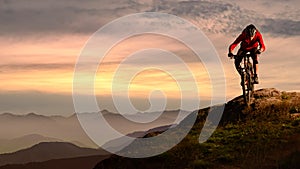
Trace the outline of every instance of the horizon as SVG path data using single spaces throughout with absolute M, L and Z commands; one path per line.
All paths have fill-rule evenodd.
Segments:
M 33 115 L 47 117 L 60 117 L 69 118 L 73 116 L 78 114 L 79 113 L 74 112 L 73 114 L 67 116 L 61 115 L 55 115 L 51 114 L 47 115 L 40 114 L 36 112 L 29 112 L 25 114 L 19 114 L 12 112 L 0 112 L 0 116 L 3 115 L 7 115 L 5 114 L 16 116 L 24 117 L 29 115 Z M 161 113 L 156 111 L 150 112 L 138 112 L 134 114 L 122 114 L 115 112 L 110 111 L 106 109 L 104 109 L 99 112 L 83 112 L 79 114 L 90 114 L 106 112 L 107 112 L 113 115 L 129 115 L 127 116 L 135 115 L 146 114 L 157 113 Z M 175 112 L 179 111 L 186 112 L 191 112 L 191 111 L 176 109 L 171 109 L 169 110 L 165 110 L 162 112 Z
M 27 116 L 31 114 L 47 117 L 53 117 L 57 116 L 60 117 L 69 118 L 73 116 L 78 114 L 79 113 L 74 112 L 67 114 L 58 113 L 56 114 L 51 114 L 53 113 L 47 114 L 34 111 L 29 111 L 20 113 L 16 112 L 6 111 L 0 111 L 0 115 L 11 114 L 9 115 L 22 116 Z M 83 112 L 79 114 L 92 114 L 95 113 L 104 112 L 106 111 L 112 114 L 117 115 L 131 115 L 144 114 L 159 113 L 159 111 L 140 111 L 133 114 L 132 113 L 122 114 L 116 111 L 112 111 L 108 109 L 103 109 L 98 112 Z M 197 109 L 193 110 L 174 109 L 166 109 L 162 111 L 165 112 L 169 112 L 180 111 L 180 110 L 184 112 L 193 112 L 193 111 L 205 109 L 211 107 L 216 106 L 219 104 L 212 105 L 208 103 L 211 101 L 207 101 L 206 104 L 207 105 L 202 106 Z M 286 92 L 291 93 L 293 92 L 300 93 L 300 91 L 298 90 L 284 91 L 278 90 L 281 92 Z M 229 100 L 227 100 L 225 104 L 241 96 L 243 94 L 239 94 L 241 95 L 238 95 Z M 254 90 L 269 89 L 273 89 L 271 88 L 259 88 Z M 277 90 L 276 87 L 275 89 Z
M 32 112 L 41 115 L 50 116 L 54 115 L 69 116 L 75 113 L 72 99 L 74 71 L 77 60 L 89 38 L 100 28 L 106 24 L 120 17 L 133 13 L 154 9 L 154 4 L 142 0 L 136 2 L 140 4 L 138 10 L 124 2 L 119 2 L 114 6 L 108 1 L 84 3 L 85 2 L 72 3 L 65 1 L 53 4 L 50 0 L 42 2 L 35 0 L 30 0 L 30 6 L 25 4 L 29 2 L 8 2 L 0 0 L 1 9 L 0 21 L 3 26 L 1 30 L 0 47 L 2 58 L 0 69 L 2 83 L 0 85 L 0 114 L 7 112 L 20 115 Z M 300 35 L 299 27 L 300 23 L 296 8 L 300 3 L 296 0 L 275 2 L 260 18 L 255 14 L 242 23 L 227 21 L 225 14 L 233 9 L 244 10 L 245 14 L 237 15 L 234 21 L 241 21 L 245 19 L 245 15 L 263 11 L 263 6 L 268 6 L 267 0 L 258 5 L 254 5 L 252 9 L 245 10 L 250 1 L 244 2 L 223 0 L 218 2 L 208 1 L 215 7 L 216 19 L 206 20 L 191 12 L 190 15 L 177 15 L 193 23 L 203 31 L 215 48 L 223 67 L 226 80 L 226 102 L 240 95 L 239 77 L 234 68 L 233 61 L 227 58 L 228 47 L 239 34 L 248 22 L 253 22 L 262 33 L 266 46 L 266 52 L 261 55 L 259 76 L 261 84 L 257 85 L 257 88 L 276 88 L 281 91 L 300 91 L 300 80 L 296 78 L 300 69 L 297 65 L 300 51 L 298 47 Z M 135 36 L 121 41 L 108 52 L 96 73 L 95 92 L 99 106 L 111 112 L 118 112 L 112 104 L 111 91 L 115 70 L 122 61 L 127 57 L 133 58 L 130 63 L 125 65 L 121 75 L 125 77 L 129 75 L 130 70 L 134 67 L 146 67 L 150 65 L 155 65 L 159 62 L 163 63 L 167 68 L 176 70 L 180 68 L 176 62 L 166 59 L 167 55 L 154 56 L 150 54 L 139 52 L 143 49 L 154 48 L 169 51 L 185 61 L 196 81 L 198 91 L 197 95 L 200 99 L 200 108 L 209 104 L 211 98 L 212 88 L 211 80 L 205 67 L 188 47 L 176 40 L 169 37 L 148 34 L 141 36 Z M 180 95 L 183 90 L 189 92 L 189 87 L 193 82 L 186 80 L 188 76 L 184 70 L 178 71 L 179 80 L 158 69 L 150 68 L 140 72 L 132 80 L 127 90 L 133 105 L 139 112 L 147 111 L 151 105 L 149 98 L 159 101 L 167 99 L 166 109 L 171 111 L 180 108 Z M 224 13 L 218 8 L 231 3 L 231 8 Z M 176 81 L 184 81 L 184 86 L 181 90 Z M 118 91 L 118 97 L 124 97 L 123 91 Z M 281 3 L 285 3 L 285 10 L 280 8 Z M 152 91 L 163 91 L 158 94 Z M 123 12 L 118 10 L 124 6 Z M 114 38 L 111 34 L 106 38 Z M 95 12 L 87 13 L 88 9 Z M 122 89 L 122 86 L 117 86 L 117 89 Z M 139 59 L 133 57 L 138 55 Z M 155 60 L 151 60 L 153 56 Z

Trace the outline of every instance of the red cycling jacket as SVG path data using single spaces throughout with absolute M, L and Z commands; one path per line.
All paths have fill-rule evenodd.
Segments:
M 260 48 L 261 52 L 265 51 L 265 47 L 263 39 L 261 34 L 258 30 L 251 41 L 250 37 L 247 37 L 246 34 L 246 33 L 247 32 L 243 31 L 232 44 L 231 44 L 229 48 L 229 52 L 232 53 L 236 46 L 241 42 L 241 46 L 240 49 L 244 51 L 252 51 L 250 50 L 255 49 L 259 46 L 260 46 Z

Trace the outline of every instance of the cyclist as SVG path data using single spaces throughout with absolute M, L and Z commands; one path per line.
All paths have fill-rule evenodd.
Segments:
M 228 57 L 232 57 L 233 55 L 233 51 L 238 44 L 241 43 L 240 48 L 237 53 L 237 57 L 235 59 L 235 66 L 238 72 L 240 73 L 241 67 L 240 69 L 240 64 L 242 60 L 242 55 L 248 52 L 250 52 L 253 61 L 254 73 L 254 83 L 257 84 L 259 83 L 257 73 L 258 75 L 258 56 L 260 53 L 265 51 L 265 47 L 263 39 L 261 34 L 256 27 L 252 24 L 251 24 L 246 27 L 233 43 L 229 46 L 229 50 Z

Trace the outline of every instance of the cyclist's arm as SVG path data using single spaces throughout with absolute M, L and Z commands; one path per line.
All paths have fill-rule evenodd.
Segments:
M 261 52 L 264 52 L 266 48 L 261 34 L 262 33 L 258 32 L 258 40 L 260 47 Z
M 243 32 L 242 34 L 240 34 L 237 38 L 229 47 L 229 53 L 232 53 L 235 48 L 244 38 Z

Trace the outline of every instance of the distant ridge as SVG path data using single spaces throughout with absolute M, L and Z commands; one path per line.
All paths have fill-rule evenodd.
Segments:
M 99 146 L 94 143 L 87 135 L 84 131 L 77 118 L 78 114 L 74 114 L 68 117 L 60 116 L 48 116 L 31 113 L 24 115 L 19 115 L 8 113 L 0 114 L 0 141 L 6 142 L 25 135 L 37 134 L 43 136 L 56 139 L 55 141 L 69 142 L 79 146 L 91 148 L 98 148 Z M 120 114 L 114 113 L 103 109 L 102 113 L 106 120 L 120 132 L 126 134 L 138 131 L 146 131 L 152 128 L 173 124 L 176 120 L 181 121 L 188 112 L 183 111 L 182 116 L 177 119 L 178 111 L 180 110 L 169 110 L 162 113 L 159 112 L 139 113 L 127 115 L 132 119 L 142 119 L 148 120 L 155 119 L 154 121 L 143 124 L 130 121 Z M 40 142 L 39 140 L 30 144 L 24 142 L 20 140 L 20 142 L 15 144 L 15 148 L 9 144 L 0 149 L 0 154 L 3 153 L 13 152 L 31 146 Z M 93 120 L 97 120 L 99 112 L 93 113 L 82 113 L 78 116 L 87 117 Z M 104 140 L 110 140 L 115 138 L 105 138 L 109 136 L 103 135 Z M 52 140 L 41 140 L 46 141 L 54 141 Z
M 38 143 L 43 142 L 62 142 L 63 140 L 58 139 L 49 137 L 45 137 L 41 135 L 37 134 L 31 134 L 12 139 L 0 139 L 0 145 L 6 145 L 0 147 L 0 154 L 6 153 L 10 153 L 23 149 L 28 148 Z
M 46 116 L 37 114 L 32 112 L 24 115 L 14 114 L 6 112 L 7 113 L 0 114 L 0 120 L 13 120 L 17 118 L 20 119 L 35 119 L 47 121 L 53 121 L 53 119 L 51 119 L 51 116 Z

